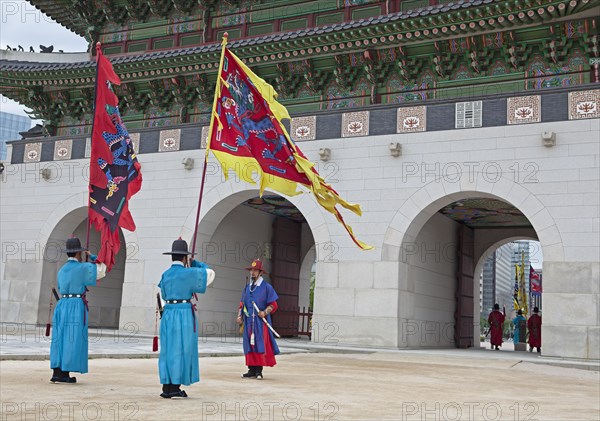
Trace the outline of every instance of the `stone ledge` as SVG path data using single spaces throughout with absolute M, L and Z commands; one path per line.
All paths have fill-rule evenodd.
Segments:
M 294 140 L 300 143 L 320 140 L 350 138 L 357 135 L 357 140 L 377 136 L 394 135 L 403 140 L 404 136 L 435 131 L 454 131 L 465 130 L 457 127 L 459 105 L 469 102 L 453 100 L 448 102 L 413 104 L 409 106 L 386 105 L 374 106 L 363 110 L 359 108 L 313 113 L 313 115 L 299 115 L 292 118 L 291 127 L 303 130 L 295 130 L 290 134 Z M 207 132 L 207 124 L 187 124 L 156 128 L 131 130 L 130 135 L 139 148 L 139 154 L 165 153 L 181 150 L 200 150 L 205 146 L 202 139 L 202 134 Z M 542 101 L 539 108 L 533 107 L 531 113 L 537 113 L 535 121 L 540 123 L 594 119 L 600 117 L 600 112 L 578 114 L 577 105 L 584 101 L 596 103 L 594 110 L 600 110 L 600 89 L 594 89 L 596 85 L 592 84 L 573 88 L 569 91 L 562 90 L 558 93 L 553 90 L 546 92 L 534 92 L 541 98 L 551 97 L 553 101 Z M 26 162 L 45 162 L 65 159 L 68 154 L 72 160 L 86 158 L 85 146 L 88 135 L 83 136 L 64 136 L 35 138 L 8 142 L 12 148 L 11 164 L 18 164 Z M 479 99 L 483 103 L 481 124 L 469 128 L 488 128 L 495 131 L 499 127 L 518 126 L 527 131 L 526 127 L 531 126 L 529 119 L 521 121 L 512 115 L 505 113 L 490 112 L 495 108 L 485 107 L 499 102 L 509 103 L 522 98 L 530 98 L 531 91 L 497 97 Z M 61 159 L 56 159 L 54 144 L 58 141 L 71 145 L 65 151 Z M 556 109 L 569 109 L 562 118 L 548 118 L 544 116 Z M 395 111 L 395 124 L 381 124 L 389 119 L 390 111 Z M 170 141 L 168 145 L 158 142 L 161 136 Z

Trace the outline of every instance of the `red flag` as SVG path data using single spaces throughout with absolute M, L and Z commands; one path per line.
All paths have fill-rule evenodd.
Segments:
M 142 181 L 141 168 L 134 151 L 132 142 L 119 113 L 118 100 L 112 89 L 112 85 L 120 85 L 121 81 L 114 71 L 110 61 L 104 56 L 98 43 L 96 47 L 97 60 L 96 92 L 91 145 L 89 199 L 89 219 L 101 236 L 101 246 L 98 256 L 98 261 L 105 263 L 109 272 L 114 264 L 116 255 L 120 249 L 119 227 L 134 231 L 135 224 L 128 208 L 128 200 L 140 190 Z
M 531 292 L 534 294 L 541 294 L 542 292 L 541 274 L 537 273 L 531 265 L 530 266 L 530 272 Z

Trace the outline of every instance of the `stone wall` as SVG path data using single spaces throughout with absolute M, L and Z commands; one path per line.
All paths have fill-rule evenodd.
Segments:
M 363 217 L 343 213 L 359 239 L 375 246 L 375 251 L 359 251 L 333 216 L 320 209 L 308 194 L 289 198 L 305 216 L 315 241 L 317 280 L 313 337 L 314 341 L 397 347 L 401 342 L 402 312 L 409 308 L 406 299 L 419 311 L 418 320 L 449 320 L 450 266 L 439 267 L 427 275 L 436 278 L 434 287 L 445 294 L 441 299 L 419 289 L 414 301 L 405 296 L 405 286 L 425 277 L 428 266 L 401 263 L 406 244 L 423 237 L 426 243 L 450 238 L 448 222 L 439 220 L 438 209 L 464 198 L 486 197 L 504 200 L 521 210 L 532 224 L 544 254 L 543 355 L 598 359 L 600 220 L 599 216 L 600 170 L 600 119 L 589 118 L 478 128 L 351 136 L 301 141 L 297 143 L 344 199 L 362 205 Z M 36 323 L 40 299 L 44 249 L 54 229 L 67 214 L 86 205 L 86 159 L 20 163 L 14 158 L 2 175 L 0 208 L 2 236 L 1 321 Z M 193 229 L 204 150 L 194 148 L 160 152 L 145 149 L 142 135 L 139 156 L 144 177 L 143 189 L 129 203 L 137 225 L 136 233 L 123 232 L 128 254 L 124 270 L 120 322 L 135 322 L 140 331 L 153 332 L 157 278 L 167 265 L 161 253 L 180 235 L 190 241 Z M 200 238 L 210 240 L 229 213 L 244 200 L 257 195 L 256 188 L 234 178 L 225 181 L 211 155 L 202 210 Z M 215 286 L 239 282 L 237 269 L 219 268 Z M 544 147 L 542 133 L 555 133 L 556 146 Z M 187 157 L 195 158 L 196 167 L 190 172 L 180 162 Z M 319 149 L 331 149 L 331 159 L 327 162 L 319 161 Z M 498 242 L 517 236 L 535 237 L 530 233 L 507 232 Z M 400 157 L 391 156 L 389 143 L 402 145 Z M 50 168 L 53 176 L 45 181 L 40 175 L 41 168 Z M 221 234 L 233 240 L 236 230 L 229 226 Z M 233 293 L 222 304 L 227 306 L 234 301 Z M 194 132 L 198 141 L 202 130 L 196 128 Z M 234 211 L 231 222 L 239 224 Z M 214 316 L 204 313 L 201 317 L 207 320 Z M 443 314 L 433 311 L 443 306 Z

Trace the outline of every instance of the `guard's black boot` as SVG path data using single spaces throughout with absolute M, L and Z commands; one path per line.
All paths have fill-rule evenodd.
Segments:
M 162 392 L 159 396 L 166 399 L 171 398 L 170 393 L 170 384 L 163 384 L 162 387 Z
M 62 371 L 58 368 L 53 368 L 53 373 L 51 378 L 50 381 L 54 383 L 54 382 L 58 382 L 61 377 Z
M 173 398 L 178 397 L 187 398 L 188 396 L 185 391 L 181 390 L 179 384 L 174 385 L 173 383 L 171 386 L 170 397 Z
M 183 390 L 178 390 L 178 391 L 170 393 L 170 397 L 175 398 L 179 397 L 183 398 L 187 398 L 188 397 L 187 393 Z
M 63 380 L 62 381 L 66 383 L 76 383 L 76 377 L 70 377 L 70 372 L 66 371 L 62 371 L 62 375 L 61 376 Z
M 68 372 L 63 371 L 59 368 L 54 368 L 53 371 L 53 375 L 50 381 L 54 383 L 76 383 L 76 377 L 70 377 L 70 373 Z
M 263 375 L 262 373 L 263 367 L 261 366 L 257 366 L 256 369 L 255 374 L 256 372 L 256 378 L 257 380 L 261 380 L 263 379 Z
M 243 374 L 242 373 L 242 378 L 256 378 L 256 366 L 248 366 L 248 372 Z
M 54 382 L 63 383 L 76 383 L 76 377 L 71 377 L 65 376 L 67 377 L 61 377 L 54 380 Z

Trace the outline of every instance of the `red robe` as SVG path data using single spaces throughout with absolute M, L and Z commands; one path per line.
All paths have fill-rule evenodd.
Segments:
M 265 353 L 263 354 L 254 352 L 250 352 L 245 355 L 246 363 L 247 366 L 251 366 L 272 367 L 276 365 L 276 361 L 273 349 L 270 338 L 268 327 L 263 322 L 263 334 L 265 349 Z M 271 312 L 271 314 L 275 312 L 278 308 L 277 301 L 272 302 L 267 304 L 274 308 Z M 239 309 L 243 309 L 243 302 L 240 302 Z
M 497 310 L 493 310 L 488 317 L 488 321 L 490 325 L 491 339 L 491 344 L 494 346 L 498 346 L 502 345 L 503 329 L 503 324 L 505 320 L 505 315 Z
M 541 347 L 541 328 L 542 320 L 540 315 L 534 313 L 529 319 L 527 323 L 527 327 L 529 331 L 529 343 L 530 347 Z

